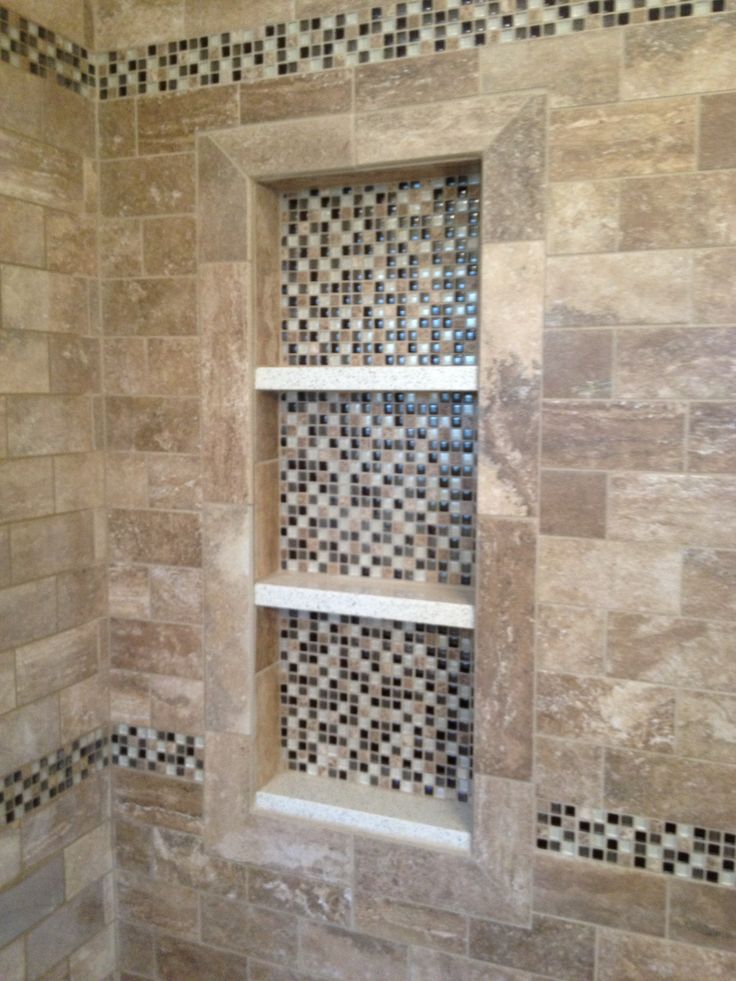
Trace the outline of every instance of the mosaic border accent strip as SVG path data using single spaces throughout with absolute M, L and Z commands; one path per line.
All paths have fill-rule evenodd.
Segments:
M 619 867 L 672 875 L 684 879 L 730 887 L 736 886 L 736 832 L 712 829 L 701 826 L 557 802 L 537 801 L 537 849 L 566 856 L 602 862 Z
M 0 61 L 43 78 L 55 78 L 59 84 L 76 92 L 94 96 L 96 89 L 96 55 L 81 45 L 59 34 L 21 16 L 8 8 L 0 6 Z
M 0 782 L 0 824 L 9 825 L 87 779 L 94 773 L 107 768 L 109 761 L 109 739 L 106 729 L 98 728 L 66 744 L 50 754 L 28 763 L 6 775 Z
M 133 725 L 119 724 L 113 727 L 111 738 L 111 761 L 113 766 L 129 769 L 144 770 L 151 773 L 190 780 L 201 783 L 204 778 L 204 737 L 178 733 Z

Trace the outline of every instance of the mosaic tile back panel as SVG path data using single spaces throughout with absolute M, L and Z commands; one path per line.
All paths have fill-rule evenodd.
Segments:
M 281 467 L 281 565 L 287 571 L 472 585 L 473 575 L 477 412 L 473 393 L 290 393 L 281 394 L 280 415 Z
M 472 740 L 472 632 L 450 628 L 290 611 L 280 615 L 282 742 L 290 769 L 386 788 L 444 798 L 468 799 L 471 776 Z
M 479 173 L 466 175 L 397 181 L 376 185 L 305 190 L 298 194 L 282 194 L 282 364 L 296 365 L 475 365 L 478 317 L 478 283 Z

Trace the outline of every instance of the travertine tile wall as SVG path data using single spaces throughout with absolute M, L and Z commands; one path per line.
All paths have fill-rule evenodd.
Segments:
M 733 687 L 734 499 L 735 204 L 736 20 L 730 15 L 459 53 L 173 96 L 121 100 L 99 106 L 99 227 L 109 522 L 112 720 L 206 736 L 206 784 L 127 769 L 114 775 L 120 969 L 126 979 L 244 977 L 252 979 L 571 979 L 730 978 L 736 973 L 734 890 L 537 851 L 531 893 L 534 824 L 529 779 L 542 799 L 733 830 L 736 809 Z M 268 719 L 251 720 L 250 673 L 256 667 L 258 691 L 272 691 L 274 619 L 263 618 L 255 651 L 245 594 L 254 495 L 245 463 L 256 453 L 258 481 L 274 474 L 275 429 L 262 430 L 251 451 L 252 399 L 231 396 L 248 388 L 254 304 L 245 286 L 255 255 L 246 237 L 246 214 L 274 223 L 269 195 L 252 195 L 243 172 L 296 172 L 317 129 L 322 157 L 310 156 L 313 171 L 382 163 L 386 146 L 402 145 L 408 158 L 467 153 L 500 130 L 484 185 L 484 267 L 504 271 L 486 283 L 490 382 L 481 403 L 479 566 L 501 586 L 480 607 L 476 726 L 485 727 L 476 788 L 476 858 L 471 859 L 262 818 L 246 820 L 247 788 L 277 767 Z M 38 152 L 15 135 L 44 114 L 16 110 L 0 169 L 9 207 L 80 213 L 79 136 L 38 165 Z M 58 439 L 74 438 L 74 453 L 85 451 L 75 388 L 18 395 L 59 402 L 64 424 L 20 426 L 14 439 L 41 438 L 37 453 L 59 459 Z M 139 42 L 140 4 L 101 3 L 98 47 Z M 36 888 L 53 904 L 55 863 L 29 844 L 30 876 L 12 884 L 19 909 Z M 39 834 L 67 843 L 63 802 L 80 814 L 87 801 L 73 791 L 38 813 Z M 246 155 L 235 136 L 195 142 L 196 133 L 270 120 Z M 40 250 L 28 218 L 18 265 L 56 271 Z M 181 37 L 180 24 L 155 23 L 181 4 L 148 6 L 151 38 Z M 543 383 L 541 449 L 529 413 L 515 411 Z M 43 952 L 60 918 L 45 920 L 31 977 L 54 966 Z M 537 626 L 536 705 L 525 699 L 533 666 L 526 655 L 533 615 Z M 12 878 L 17 875 L 18 832 L 0 837 Z M 16 560 L 31 583 L 39 549 L 24 543 Z M 245 26 L 252 4 L 227 4 L 228 26 Z M 544 358 L 536 351 L 535 309 L 544 302 Z M 17 974 L 23 945 L 13 940 L 0 954 Z M 526 110 L 500 125 L 499 98 Z M 31 350 L 21 363 L 37 383 L 44 374 Z M 547 177 L 544 199 L 532 190 L 543 167 Z M 257 775 L 251 771 L 250 742 L 260 745 Z M 36 622 L 44 608 L 39 594 L 26 622 Z M 504 865 L 503 888 L 484 870 Z M 78 977 L 105 977 L 96 969 L 76 968 Z M 41 574 L 65 576 L 50 560 Z
M 5 981 L 29 978 L 105 979 L 114 969 L 113 885 L 108 775 L 103 771 L 108 715 L 103 431 L 97 282 L 95 110 L 88 99 L 1 63 L 0 68 L 0 629 L 0 975 Z M 27 4 L 34 17 L 55 13 L 59 29 L 77 32 L 81 24 L 82 4 Z

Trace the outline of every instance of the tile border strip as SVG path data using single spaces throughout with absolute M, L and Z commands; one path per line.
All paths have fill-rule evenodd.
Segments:
M 704 826 L 635 815 L 625 812 L 608 810 L 545 800 L 537 802 L 537 822 L 536 845 L 538 850 L 573 858 L 595 861 L 614 867 L 672 875 L 680 879 L 730 887 L 736 886 L 736 830 L 728 831 L 708 828 Z
M 598 29 L 704 17 L 736 10 L 736 0 L 513 0 L 510 11 L 498 0 L 408 0 L 371 8 L 363 7 L 328 16 L 301 19 L 195 37 L 173 39 L 116 50 L 95 52 L 0 5 L 0 61 L 42 77 L 54 77 L 58 83 L 93 99 L 109 100 L 142 95 L 182 92 L 231 83 L 249 83 L 295 75 L 305 76 L 334 68 L 347 68 L 537 38 L 559 37 Z
M 204 780 L 204 736 L 178 733 L 142 726 L 118 724 L 112 727 L 111 738 L 111 762 L 113 766 L 171 777 L 176 777 L 200 783 Z

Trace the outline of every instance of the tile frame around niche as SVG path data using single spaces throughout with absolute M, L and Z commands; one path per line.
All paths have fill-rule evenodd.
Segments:
M 533 663 L 533 598 L 536 537 L 536 454 L 526 453 L 526 440 L 538 432 L 542 324 L 541 269 L 544 253 L 541 213 L 546 98 L 536 95 L 480 97 L 473 119 L 459 121 L 448 158 L 445 134 L 432 114 L 419 113 L 405 138 L 383 138 L 379 150 L 358 134 L 354 143 L 352 114 L 330 117 L 319 130 L 299 119 L 201 134 L 198 140 L 200 258 L 200 328 L 204 352 L 204 538 L 207 758 L 204 783 L 206 844 L 218 854 L 237 861 L 256 861 L 287 836 L 291 847 L 309 849 L 322 834 L 317 826 L 251 812 L 255 793 L 283 768 L 279 727 L 277 611 L 254 608 L 253 584 L 279 568 L 277 395 L 253 390 L 256 367 L 279 365 L 279 190 L 316 181 L 377 180 L 377 172 L 418 170 L 430 162 L 481 163 L 487 221 L 482 221 L 482 270 L 479 409 L 494 422 L 479 428 L 479 474 L 484 486 L 479 505 L 475 712 L 476 730 L 472 852 L 446 856 L 451 875 L 475 884 L 462 897 L 467 911 L 526 926 L 530 923 L 535 804 L 531 767 Z M 531 159 L 524 188 L 508 183 L 508 143 L 523 130 Z M 392 866 L 399 843 L 384 839 L 375 843 L 379 861 Z M 412 847 L 413 861 L 434 863 L 435 852 Z M 334 831 L 328 847 L 340 847 L 342 834 Z M 229 397 L 234 386 L 245 393 L 240 400 Z M 513 650 L 506 639 L 513 624 Z M 508 386 L 517 394 L 511 405 Z

